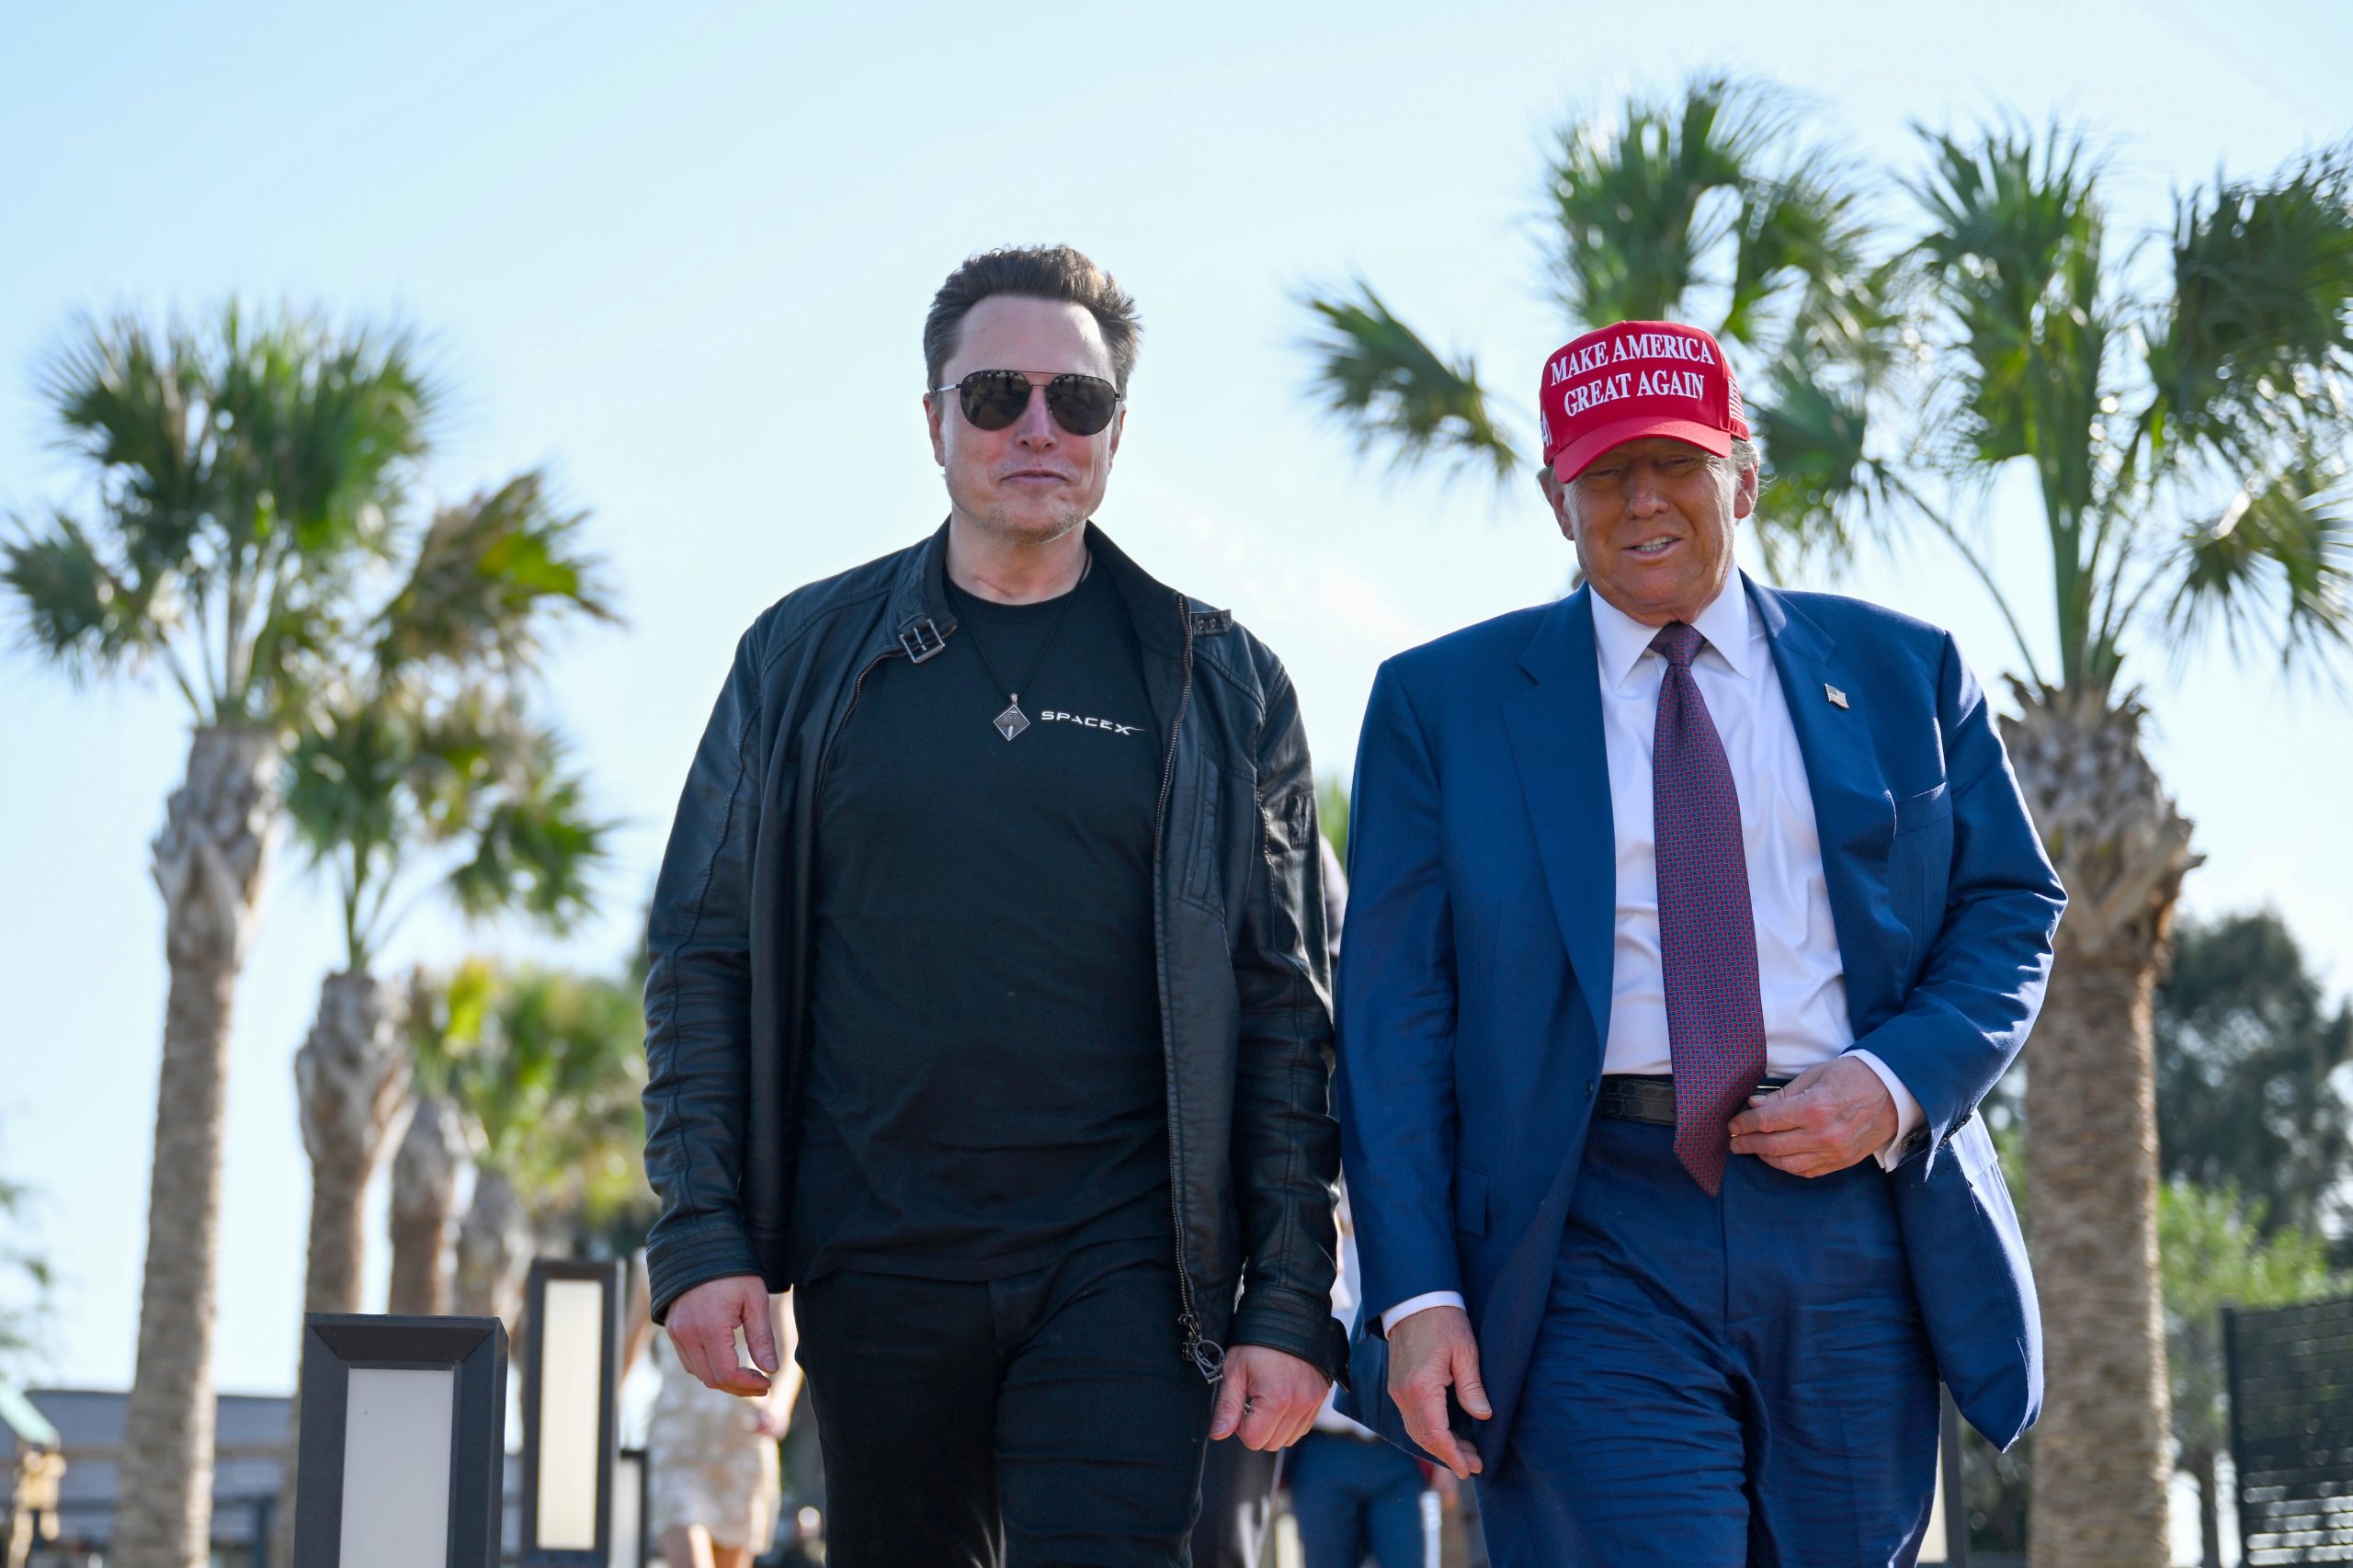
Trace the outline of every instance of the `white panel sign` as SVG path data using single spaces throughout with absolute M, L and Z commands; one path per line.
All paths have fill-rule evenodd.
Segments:
M 605 1287 L 598 1281 L 551 1278 L 545 1281 L 541 1318 L 534 1329 L 540 1337 L 537 1506 L 537 1545 L 544 1551 L 594 1551 L 597 1546 L 597 1505 L 601 1416 L 597 1400 L 606 1379 L 602 1372 Z
M 347 1374 L 340 1549 L 341 1568 L 420 1568 L 447 1562 L 455 1368 L 429 1369 L 352 1369 Z

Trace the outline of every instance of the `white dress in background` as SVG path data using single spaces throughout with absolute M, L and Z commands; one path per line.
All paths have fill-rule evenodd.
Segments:
M 661 1378 L 647 1432 L 650 1525 L 654 1535 L 696 1525 L 704 1527 L 715 1545 L 765 1552 L 774 1540 L 781 1488 L 777 1441 L 756 1431 L 758 1403 L 707 1388 L 681 1367 L 665 1331 L 656 1328 L 651 1351 Z

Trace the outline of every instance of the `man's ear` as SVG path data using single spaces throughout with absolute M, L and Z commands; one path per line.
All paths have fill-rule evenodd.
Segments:
M 926 393 L 923 399 L 929 438 L 936 464 L 944 470 L 946 466 L 941 400 L 937 394 Z
M 1539 470 L 1536 477 L 1540 489 L 1555 517 L 1557 525 L 1565 539 L 1574 545 L 1576 541 L 1576 526 L 1573 503 L 1566 485 L 1560 482 L 1549 466 Z
M 1761 466 L 1749 466 L 1737 471 L 1733 503 L 1733 515 L 1735 520 L 1746 518 L 1754 513 L 1761 483 Z
M 1112 460 L 1116 460 L 1124 426 L 1126 405 L 1123 401 L 1116 410 L 1110 428 L 1110 437 L 1107 459 Z

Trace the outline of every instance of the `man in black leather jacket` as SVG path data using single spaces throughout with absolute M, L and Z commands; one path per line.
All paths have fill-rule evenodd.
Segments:
M 1060 247 L 982 254 L 949 276 L 926 322 L 927 419 L 953 509 L 928 540 L 784 597 L 747 631 L 690 770 L 650 914 L 647 1171 L 662 1204 L 647 1249 L 654 1307 L 686 1366 L 711 1386 L 756 1395 L 777 1368 L 765 1297 L 791 1286 L 828 1474 L 828 1551 L 835 1563 L 1179 1562 L 1208 1437 L 1279 1449 L 1303 1434 L 1344 1355 L 1330 1316 L 1337 1136 L 1325 1107 L 1331 1023 L 1312 774 L 1293 691 L 1278 660 L 1228 616 L 1154 582 L 1092 525 L 1120 436 L 1137 332 L 1132 301 L 1084 256 Z M 737 1364 L 739 1326 L 757 1369 Z

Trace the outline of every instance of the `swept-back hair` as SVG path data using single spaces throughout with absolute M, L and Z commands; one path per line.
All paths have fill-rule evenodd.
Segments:
M 928 388 L 939 387 L 946 363 L 955 351 L 963 319 L 983 299 L 1005 295 L 1076 303 L 1095 316 L 1111 357 L 1117 388 L 1124 395 L 1137 353 L 1142 327 L 1133 299 L 1090 258 L 1068 245 L 994 248 L 971 256 L 952 272 L 936 293 L 925 324 L 923 337 Z

